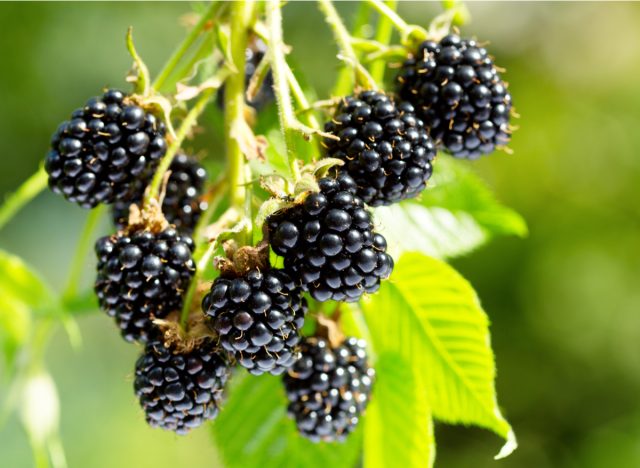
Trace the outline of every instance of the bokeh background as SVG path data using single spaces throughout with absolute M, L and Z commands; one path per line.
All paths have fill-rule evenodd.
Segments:
M 492 434 L 478 429 L 437 425 L 438 466 L 447 468 L 492 467 L 632 468 L 640 466 L 640 89 L 640 3 L 510 3 L 470 2 L 473 21 L 462 31 L 491 42 L 490 50 L 505 69 L 520 117 L 512 146 L 514 155 L 499 153 L 473 164 L 504 202 L 523 214 L 531 227 L 528 239 L 500 239 L 454 264 L 475 285 L 492 320 L 493 342 L 497 358 L 499 401 L 518 435 L 520 447 L 508 460 L 492 461 L 501 442 Z M 124 86 L 123 77 L 131 64 L 122 40 L 127 27 L 133 24 L 137 47 L 152 70 L 156 72 L 185 33 L 179 19 L 191 9 L 188 3 L 0 3 L 0 197 L 13 189 L 36 170 L 47 150 L 49 137 L 60 120 L 105 85 Z M 205 429 L 183 438 L 147 429 L 132 393 L 132 364 L 138 351 L 120 340 L 103 314 L 91 314 L 79 320 L 84 342 L 81 352 L 72 351 L 64 334 L 57 334 L 48 350 L 47 363 L 59 387 L 62 409 L 61 430 L 70 467 L 155 466 L 218 466 L 220 461 Z M 0 247 L 22 256 L 57 287 L 61 287 L 75 242 L 87 213 L 45 192 L 0 233 Z M 285 8 L 286 40 L 294 46 L 293 59 L 323 97 L 329 91 L 337 64 L 331 38 L 314 4 L 292 2 Z M 0 429 L 0 466 L 26 467 L 32 464 L 28 442 L 15 417 Z M 414 22 L 426 25 L 440 7 L 437 3 L 402 2 L 400 11 Z M 347 19 L 354 13 L 354 4 L 342 3 L 338 6 Z M 219 153 L 220 143 L 210 139 L 211 154 Z

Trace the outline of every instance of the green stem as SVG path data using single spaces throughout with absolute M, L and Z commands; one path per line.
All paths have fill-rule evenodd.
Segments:
M 409 24 L 402 19 L 397 13 L 384 2 L 380 0 L 367 0 L 370 5 L 375 9 L 383 16 L 387 18 L 400 32 L 406 32 L 411 28 Z
M 164 176 L 185 139 L 197 122 L 197 120 L 204 110 L 208 102 L 217 90 L 217 88 L 212 87 L 203 90 L 195 104 L 185 117 L 182 122 L 176 133 L 175 139 L 173 140 L 159 164 L 155 172 L 154 176 L 145 196 L 145 207 L 149 204 L 152 199 L 157 199 Z
M 225 132 L 226 154 L 228 167 L 230 204 L 240 212 L 244 212 L 247 195 L 245 164 L 245 156 L 240 145 L 243 129 L 246 125 L 245 116 L 245 80 L 246 50 L 255 6 L 253 0 L 247 0 L 242 2 L 233 2 L 230 6 L 230 23 L 231 28 L 230 45 L 231 59 L 236 70 L 228 77 L 225 86 L 224 102 L 225 114 Z M 238 242 L 243 246 L 246 242 L 248 232 L 244 231 L 238 234 Z
M 31 176 L 13 193 L 8 196 L 0 208 L 0 229 L 2 229 L 6 223 L 10 221 L 17 212 L 39 194 L 43 190 L 47 187 L 48 176 L 43 166 L 41 166 L 36 173 Z
M 99 223 L 104 209 L 104 205 L 100 205 L 90 211 L 88 215 L 83 229 L 77 242 L 72 262 L 70 268 L 67 283 L 62 295 L 63 301 L 67 301 L 73 299 L 77 292 L 77 287 L 83 271 L 84 264 L 87 254 L 90 249 L 93 238 L 93 234 Z
M 352 38 L 333 4 L 331 0 L 318 0 L 320 8 L 325 16 L 326 21 L 333 31 L 334 37 L 339 47 L 341 54 L 349 66 L 354 69 L 356 83 L 368 89 L 377 89 L 377 83 L 360 63 L 357 55 L 351 43 Z
M 287 158 L 291 172 L 296 181 L 300 176 L 294 152 L 295 146 L 295 124 L 296 120 L 291 100 L 286 61 L 284 54 L 285 47 L 283 40 L 281 7 L 279 0 L 268 0 L 266 7 L 269 42 L 268 52 L 274 84 L 274 91 L 276 98 L 281 129 L 285 142 Z
M 213 241 L 209 245 L 206 250 L 204 250 L 199 258 L 195 258 L 196 264 L 196 270 L 192 278 L 188 289 L 183 300 L 183 306 L 181 311 L 180 322 L 182 329 L 187 330 L 187 323 L 192 307 L 193 299 L 198 287 L 199 281 L 217 247 L 217 242 Z
M 405 21 L 391 8 L 381 0 L 365 0 L 384 17 L 388 19 L 401 34 L 401 41 L 403 45 L 414 45 L 414 43 L 423 41 L 427 39 L 428 35 L 427 31 L 420 26 L 409 24 Z
M 352 30 L 351 36 L 355 38 L 362 38 L 364 34 L 365 28 L 369 22 L 371 14 L 371 7 L 365 2 L 360 2 L 358 10 L 356 14 Z M 348 93 L 353 87 L 352 83 L 353 77 L 351 70 L 347 67 L 341 67 L 333 91 L 333 96 L 342 96 Z M 360 57 L 357 51 L 358 59 Z
M 197 24 L 193 28 L 174 52 L 158 75 L 152 86 L 154 90 L 158 90 L 164 85 L 166 81 L 173 72 L 180 61 L 197 39 L 208 23 L 219 11 L 224 4 L 223 2 L 213 2 L 201 17 Z
M 385 16 L 381 16 L 379 19 L 375 39 L 378 43 L 385 45 L 389 44 L 393 31 L 393 25 L 389 18 Z M 370 67 L 371 74 L 376 81 L 383 82 L 387 64 L 385 60 L 375 60 Z M 397 0 L 389 0 L 384 3 L 391 9 L 395 11 L 397 4 Z

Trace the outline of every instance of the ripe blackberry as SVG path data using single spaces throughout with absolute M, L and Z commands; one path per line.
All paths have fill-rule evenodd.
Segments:
M 71 119 L 62 123 L 54 134 L 51 141 L 52 148 L 45 159 L 45 168 L 49 176 L 49 187 L 55 192 L 85 208 L 92 208 L 101 203 L 109 204 L 115 201 L 129 198 L 136 186 L 135 181 L 154 169 L 158 161 L 166 153 L 165 124 L 133 103 L 121 91 L 107 90 L 102 96 L 90 99 L 83 108 L 78 109 L 71 114 Z
M 156 336 L 146 345 L 144 352 L 136 362 L 134 390 L 145 413 L 146 420 L 150 426 L 173 431 L 179 434 L 184 434 L 217 416 L 222 400 L 222 394 L 230 372 L 224 357 L 217 353 L 213 340 L 207 339 L 191 351 L 181 352 L 167 348 L 160 337 Z
M 213 282 L 210 293 L 205 296 L 202 303 L 204 313 L 209 316 L 223 348 L 233 354 L 240 365 L 248 369 L 251 374 L 259 375 L 268 372 L 274 375 L 282 374 L 297 358 L 296 348 L 300 338 L 299 331 L 303 325 L 307 304 L 302 295 L 302 291 L 284 271 L 276 269 L 268 269 L 263 272 L 256 268 L 242 275 L 230 278 L 220 277 Z
M 180 231 L 186 233 L 192 232 L 202 212 L 207 209 L 208 203 L 202 199 L 202 193 L 207 180 L 207 172 L 197 160 L 189 157 L 183 153 L 179 153 L 175 157 L 169 169 L 171 173 L 167 184 L 165 196 L 162 205 L 162 211 L 168 222 L 173 225 Z M 112 219 L 118 229 L 122 229 L 127 225 L 129 213 L 129 206 L 133 203 L 137 204 L 142 201 L 146 187 L 150 180 L 137 180 L 135 192 L 129 200 L 118 200 L 112 206 Z
M 343 441 L 355 428 L 369 401 L 375 372 L 367 363 L 366 342 L 350 337 L 334 349 L 326 339 L 313 337 L 304 339 L 301 344 L 301 357 L 283 378 L 289 403 L 288 410 L 290 417 L 294 418 L 299 432 L 304 436 L 315 442 L 324 441 Z
M 447 151 L 457 158 L 475 159 L 509 143 L 510 137 L 509 121 L 512 104 L 511 96 L 487 51 L 474 40 L 461 38 L 453 34 L 445 37 L 439 42 L 425 41 L 418 48 L 415 54 L 405 61 L 397 77 L 400 96 L 413 104 L 434 139 L 439 140 Z
M 325 130 L 339 137 L 339 141 L 327 138 L 324 142 L 327 149 L 327 156 L 340 159 L 346 164 L 338 170 L 345 170 L 352 176 L 358 187 L 357 194 L 366 203 L 372 206 L 387 205 L 419 195 L 432 173 L 432 162 L 436 155 L 435 145 L 424 128 L 422 121 L 416 118 L 413 106 L 407 102 L 397 103 L 384 93 L 376 91 L 365 91 L 356 95 L 345 98 L 339 105 L 332 120 L 326 123 Z
M 352 302 L 358 300 L 365 292 L 372 293 L 379 289 L 380 280 L 388 278 L 393 268 L 393 260 L 386 252 L 387 243 L 383 236 L 374 232 L 371 217 L 362 200 L 356 196 L 356 182 L 343 171 L 336 178 L 326 177 L 319 180 L 320 192 L 309 194 L 303 204 L 276 213 L 268 218 L 267 223 L 270 244 L 274 252 L 284 258 L 285 268 L 292 276 L 300 278 L 303 288 L 319 301 L 331 300 Z
M 169 227 L 156 234 L 146 230 L 140 230 L 130 233 L 125 231 L 111 236 L 106 236 L 98 240 L 95 247 L 98 260 L 95 289 L 101 307 L 110 316 L 114 318 L 125 340 L 145 342 L 149 336 L 154 318 L 161 318 L 182 307 L 182 294 L 187 288 L 195 270 L 195 264 L 192 258 L 194 244 L 191 238 L 181 235 L 173 228 Z

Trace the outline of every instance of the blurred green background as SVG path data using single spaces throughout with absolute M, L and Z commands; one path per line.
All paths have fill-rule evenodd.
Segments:
M 528 239 L 500 239 L 454 264 L 475 285 L 492 320 L 493 342 L 497 360 L 499 401 L 519 437 L 520 447 L 507 461 L 491 460 L 501 443 L 493 434 L 477 429 L 437 425 L 438 467 L 592 468 L 640 466 L 640 208 L 640 3 L 473 3 L 468 5 L 474 20 L 462 32 L 491 42 L 490 50 L 505 69 L 520 117 L 512 146 L 515 155 L 499 153 L 473 164 L 495 189 L 502 201 L 524 214 L 532 231 Z M 188 3 L 0 3 L 0 129 L 0 197 L 12 190 L 36 170 L 47 150 L 49 136 L 63 118 L 106 85 L 125 87 L 123 77 L 131 63 L 123 45 L 126 28 L 133 24 L 137 46 L 152 71 L 156 72 L 185 33 L 179 19 L 191 9 Z M 79 319 L 84 342 L 81 353 L 72 351 L 64 334 L 58 333 L 48 350 L 47 363 L 59 387 L 62 409 L 61 430 L 70 467 L 156 466 L 216 466 L 220 463 L 205 428 L 184 438 L 146 428 L 132 392 L 132 367 L 138 350 L 119 339 L 107 317 L 97 313 Z M 35 200 L 0 233 L 0 247 L 24 258 L 60 288 L 86 212 L 46 192 Z M 286 41 L 294 46 L 293 58 L 323 98 L 328 94 L 337 64 L 331 37 L 313 3 L 290 3 L 285 9 Z M 31 466 L 29 444 L 15 417 L 0 430 L 0 467 Z M 401 14 L 424 26 L 439 10 L 439 3 L 402 2 Z M 339 9 L 350 19 L 355 5 L 341 2 Z M 220 143 L 211 142 L 211 154 L 219 154 Z

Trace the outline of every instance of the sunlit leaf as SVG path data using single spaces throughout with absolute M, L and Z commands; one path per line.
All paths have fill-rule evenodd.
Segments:
M 229 394 L 229 398 L 219 416 L 213 425 L 213 431 L 216 444 L 222 455 L 227 467 L 248 467 L 259 466 L 263 468 L 293 466 L 300 468 L 312 467 L 353 468 L 361 450 L 361 431 L 354 432 L 345 443 L 312 443 L 298 434 L 293 421 L 286 416 L 287 402 L 280 377 L 268 376 L 256 377 L 241 373 L 234 376 Z
M 373 396 L 364 419 L 365 428 L 364 439 L 364 468 L 399 466 L 407 468 L 416 467 L 432 467 L 435 456 L 435 443 L 432 420 L 427 397 L 417 361 L 422 360 L 420 355 L 414 356 L 409 360 L 404 356 L 391 350 L 383 350 L 375 364 L 376 378 Z M 389 323 L 390 329 L 396 325 Z
M 361 303 L 375 350 L 398 349 L 406 359 L 421 367 L 422 381 L 434 417 L 445 422 L 477 425 L 491 430 L 508 441 L 498 456 L 507 456 L 516 446 L 515 437 L 509 424 L 502 415 L 496 401 L 495 382 L 496 371 L 488 327 L 489 322 L 471 285 L 447 264 L 419 253 L 406 253 L 398 262 L 391 279 L 382 285 L 380 292 Z
M 467 167 L 446 157 L 441 157 L 437 162 L 433 178 L 419 199 L 406 201 L 392 206 L 377 208 L 375 212 L 376 223 L 389 242 L 391 252 L 397 256 L 404 252 L 418 251 L 437 258 L 451 258 L 467 254 L 498 235 L 510 235 L 523 236 L 527 234 L 526 224 L 521 216 L 511 209 L 501 204 L 482 180 Z

